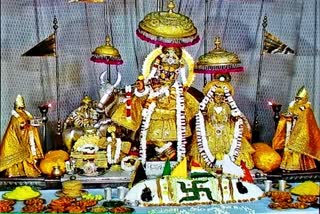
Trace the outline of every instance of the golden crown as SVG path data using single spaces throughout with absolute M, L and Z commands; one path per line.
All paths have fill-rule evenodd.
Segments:
M 20 107 L 25 108 L 25 104 L 24 99 L 21 95 L 17 95 L 16 99 L 14 105 L 15 103 L 15 107 Z
M 144 80 L 144 77 L 141 73 L 138 77 L 138 80 Z
M 308 100 L 308 92 L 305 87 L 306 86 L 302 86 L 298 91 L 296 95 L 296 97 L 303 98 L 307 98 Z
M 216 87 L 215 93 L 224 93 L 224 87 L 228 87 L 227 88 L 230 92 L 230 93 L 233 97 L 234 93 L 234 89 L 232 85 L 231 86 L 230 82 L 224 81 L 214 80 L 210 82 L 204 87 L 203 91 L 205 95 L 206 95 L 213 86 L 217 86 Z
M 90 97 L 86 95 L 81 101 L 81 103 L 88 104 L 91 102 L 92 102 L 92 101 L 91 97 Z

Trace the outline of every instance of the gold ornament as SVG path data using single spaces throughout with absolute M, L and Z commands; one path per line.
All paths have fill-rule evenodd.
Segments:
M 220 37 L 216 37 L 214 41 L 215 47 L 215 48 L 206 54 L 203 55 L 199 57 L 198 61 L 196 66 L 206 66 L 217 65 L 215 66 L 224 65 L 229 65 L 240 64 L 241 62 L 237 54 L 232 53 L 225 50 L 221 47 L 221 41 Z
M 92 102 L 92 99 L 88 96 L 86 95 L 81 101 L 82 104 L 88 104 Z
M 138 80 L 144 80 L 144 77 L 141 73 L 138 77 Z
M 203 91 L 205 95 L 206 94 L 207 94 L 211 88 L 215 86 L 217 87 L 215 91 L 215 93 L 220 93 L 224 94 L 224 87 L 227 87 L 230 92 L 230 93 L 233 97 L 234 93 L 234 89 L 232 85 L 228 82 L 224 81 L 214 80 L 210 82 L 204 87 Z
M 110 125 L 107 129 L 108 133 L 114 133 L 116 131 L 116 127 L 114 125 Z

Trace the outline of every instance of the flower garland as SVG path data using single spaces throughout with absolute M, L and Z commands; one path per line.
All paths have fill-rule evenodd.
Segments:
M 178 149 L 177 156 L 177 160 L 178 162 L 182 160 L 185 155 L 186 151 L 186 147 L 185 147 L 187 143 L 186 138 L 186 124 L 185 109 L 185 105 L 183 93 L 183 86 L 177 82 L 172 86 L 176 88 L 176 115 L 177 121 L 176 119 L 177 125 L 177 151 Z
M 215 164 L 215 158 L 210 151 L 208 143 L 206 136 L 205 125 L 203 113 L 209 101 L 211 101 L 215 92 L 217 87 L 213 85 L 199 105 L 199 111 L 196 115 L 196 131 L 198 143 L 198 150 L 201 155 L 206 163 L 209 167 L 213 168 Z M 223 86 L 224 92 L 226 97 L 225 99 L 231 107 L 231 115 L 234 117 L 238 117 L 237 122 L 236 120 L 234 132 L 229 154 L 231 160 L 234 161 L 237 159 L 240 153 L 241 145 L 241 141 L 243 134 L 243 119 L 242 121 L 243 114 L 238 108 L 230 93 L 229 89 L 225 86 Z
M 129 86 L 125 86 L 126 104 L 126 116 L 128 120 L 131 120 L 131 104 L 132 92 L 131 92 L 132 90 L 130 84 Z
M 237 121 L 235 123 L 234 135 L 232 141 L 229 154 L 231 161 L 233 161 L 233 162 L 239 157 L 241 148 L 241 142 L 243 135 L 243 122 L 242 117 L 244 117 L 242 113 L 237 106 L 233 98 L 230 93 L 229 89 L 226 87 L 224 87 L 224 90 L 227 102 L 228 102 L 231 108 L 231 115 L 234 117 L 238 117 Z
M 143 92 L 139 92 L 136 87 L 134 90 L 134 95 L 138 97 L 142 97 L 148 94 L 150 90 L 149 87 L 145 87 L 145 90 Z
M 156 106 L 155 101 L 151 102 L 148 108 L 144 108 L 142 111 L 142 119 L 140 137 L 140 144 L 139 153 L 140 159 L 143 164 L 146 162 L 146 144 L 147 130 L 150 124 L 150 122 L 151 116 Z
M 121 149 L 122 142 L 120 138 L 116 138 L 116 148 L 115 153 L 113 159 L 112 156 L 112 150 L 111 146 L 112 142 L 112 138 L 110 137 L 109 136 L 107 140 L 109 143 L 107 147 L 107 157 L 108 163 L 112 165 L 113 164 L 119 163 L 118 162 L 120 157 Z
M 179 162 L 185 156 L 186 150 L 185 146 L 187 142 L 186 139 L 186 125 L 185 110 L 184 112 L 185 106 L 183 94 L 183 86 L 177 82 L 175 82 L 172 87 L 175 87 L 176 91 L 176 108 L 177 114 L 176 112 L 177 126 L 177 147 L 178 149 L 177 158 Z M 148 107 L 142 110 L 142 119 L 140 137 L 140 146 L 139 151 L 140 159 L 144 165 L 146 161 L 146 153 L 147 145 L 146 147 L 147 141 L 146 139 L 147 135 L 147 131 L 149 127 L 150 123 L 151 116 L 156 106 L 154 99 Z M 153 98 L 164 95 L 168 96 L 169 91 L 167 88 L 163 88 L 156 92 L 150 92 L 149 98 Z
M 243 123 L 242 119 L 238 119 L 235 123 L 234 135 L 232 141 L 232 142 L 229 153 L 230 158 L 233 162 L 237 159 L 240 154 L 241 146 L 241 140 L 243 136 Z

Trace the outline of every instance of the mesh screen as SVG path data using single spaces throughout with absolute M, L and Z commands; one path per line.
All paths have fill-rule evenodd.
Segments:
M 137 38 L 135 31 L 139 22 L 147 13 L 155 11 L 159 8 L 166 8 L 166 1 L 152 0 L 145 1 L 139 0 L 127 0 L 107 1 L 109 5 L 105 4 L 98 4 L 70 3 L 66 0 L 1 0 L 1 138 L 4 133 L 12 110 L 15 97 L 19 94 L 24 96 L 28 110 L 35 116 L 40 116 L 38 105 L 49 101 L 54 104 L 48 114 L 49 119 L 48 128 L 53 136 L 57 119 L 57 83 L 59 83 L 60 95 L 60 118 L 64 119 L 70 112 L 78 106 L 84 93 L 98 100 L 98 77 L 108 67 L 90 61 L 91 53 L 96 47 L 104 44 L 107 33 L 112 36 L 112 43 L 120 52 L 125 64 L 110 68 L 112 81 L 116 80 L 116 70 L 122 72 L 123 79 L 120 85 L 133 84 L 141 69 L 144 58 L 155 46 Z M 222 38 L 224 48 L 239 55 L 245 68 L 245 73 L 232 75 L 232 83 L 235 89 L 235 99 L 239 107 L 252 123 L 254 115 L 254 106 L 257 102 L 258 121 L 261 127 L 261 140 L 270 142 L 274 133 L 273 113 L 266 101 L 275 101 L 283 104 L 282 110 L 286 110 L 289 103 L 298 89 L 304 84 L 308 89 L 310 94 L 310 100 L 313 105 L 316 118 L 320 121 L 320 68 L 319 48 L 320 44 L 319 27 L 319 2 L 312 0 L 307 1 L 299 0 L 198 0 L 194 1 L 186 0 L 175 0 L 176 6 L 175 10 L 190 17 L 198 29 L 201 40 L 197 45 L 185 48 L 195 59 L 213 48 L 213 40 L 217 35 Z M 277 36 L 297 52 L 297 55 L 264 55 L 260 68 L 260 87 L 256 87 L 259 69 L 262 20 L 264 15 L 268 16 L 268 31 Z M 45 38 L 53 32 L 52 23 L 55 14 L 58 20 L 58 68 L 54 58 L 20 57 L 23 53 Z M 193 85 L 197 89 L 201 90 L 203 86 L 204 76 L 198 75 Z M 208 8 L 207 37 L 203 38 L 205 27 L 205 9 L 206 1 Z M 260 94 L 256 98 L 257 88 L 260 88 Z M 56 70 L 60 76 L 57 82 Z

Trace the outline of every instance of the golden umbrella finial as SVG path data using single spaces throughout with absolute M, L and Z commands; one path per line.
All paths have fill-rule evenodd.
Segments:
M 174 8 L 175 8 L 175 5 L 173 0 L 169 0 L 171 1 L 169 2 L 167 8 L 168 6 L 169 12 L 170 13 L 172 13 Z
M 109 35 L 107 35 L 106 38 L 106 44 L 107 46 L 111 46 L 110 41 L 111 43 L 111 39 Z
M 220 37 L 216 37 L 214 40 L 215 49 L 218 50 L 222 49 L 221 46 L 221 41 Z

